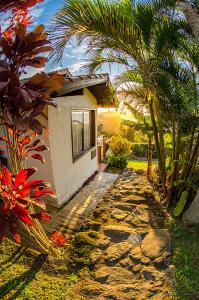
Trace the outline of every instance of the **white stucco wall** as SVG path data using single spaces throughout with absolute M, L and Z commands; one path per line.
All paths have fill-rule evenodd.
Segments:
M 48 170 L 52 169 L 52 174 L 51 183 L 58 194 L 57 205 L 59 206 L 68 201 L 70 198 L 97 169 L 97 156 L 91 160 L 91 151 L 89 151 L 73 163 L 72 147 L 71 116 L 72 108 L 87 108 L 93 109 L 97 108 L 97 104 L 96 100 L 90 92 L 86 88 L 83 96 L 73 96 L 56 98 L 57 108 L 49 106 L 48 109 L 48 119 L 50 156 L 51 166 L 48 166 Z
M 41 179 L 45 181 L 50 183 L 52 189 L 55 189 L 54 182 L 53 171 L 52 173 L 51 158 L 50 151 L 42 151 L 44 152 L 39 152 L 43 157 L 45 161 L 45 164 L 43 164 L 38 160 L 32 159 L 30 158 L 25 161 L 25 166 L 28 167 L 35 167 L 39 170 L 33 175 L 32 175 L 30 179 Z M 49 142 L 49 137 L 47 137 L 46 133 L 44 133 L 40 136 L 37 136 L 38 139 L 42 139 L 41 140 L 48 148 L 50 147 Z M 42 117 L 38 119 L 42 122 L 41 123 L 47 127 L 48 127 L 48 121 Z M 48 107 L 46 107 L 44 112 L 47 116 L 48 112 Z

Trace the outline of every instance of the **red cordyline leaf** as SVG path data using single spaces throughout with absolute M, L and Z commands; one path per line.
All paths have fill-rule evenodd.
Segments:
M 56 196 L 56 193 L 52 190 L 36 190 L 38 191 L 34 191 L 33 195 L 32 193 L 32 197 L 33 197 L 37 198 L 38 196 L 38 198 L 42 196 L 47 195 Z
M 54 242 L 57 247 L 63 247 L 66 243 L 67 242 L 65 238 L 62 234 L 57 232 L 58 231 L 54 231 L 52 232 L 52 236 L 51 238 L 53 242 Z
M 17 204 L 12 210 L 13 213 L 16 218 L 20 221 L 29 225 L 32 225 L 32 221 L 29 215 L 29 213 L 25 208 L 20 205 Z
M 31 201 L 29 198 L 29 202 L 30 202 L 39 207 L 45 210 L 46 209 L 46 205 L 45 204 L 42 200 L 35 198 L 32 199 L 31 197 Z
M 19 142 L 22 142 L 23 147 L 24 146 L 30 143 L 31 139 L 29 136 L 25 136 L 22 141 Z
M 38 145 L 41 141 L 42 140 L 38 139 L 36 140 L 31 144 L 26 146 L 25 149 L 34 148 L 37 146 L 37 143 Z
M 27 152 L 29 152 L 33 150 L 39 152 L 46 151 L 44 150 L 49 150 L 49 148 L 47 146 L 43 145 L 39 146 L 38 147 L 29 149 Z
M 6 220 L 0 220 L 0 243 L 5 237 L 5 232 L 7 224 L 5 221 Z
M 50 221 L 52 219 L 51 215 L 46 212 L 41 212 L 39 213 L 31 214 L 31 217 L 34 218 L 38 219 L 42 221 Z
M 41 186 L 41 188 L 45 187 L 49 187 L 49 183 L 45 182 L 42 180 L 33 180 L 31 181 L 30 181 L 24 184 L 23 187 L 25 189 L 30 187 L 31 189 L 32 190 L 36 188 L 40 188 Z
M 43 157 L 44 156 L 42 156 L 39 154 L 33 154 L 30 156 L 34 159 L 40 160 L 44 165 L 45 161 Z
M 21 199 L 29 195 L 32 189 L 33 188 L 29 186 L 29 187 L 24 188 L 24 187 L 21 189 L 17 190 L 17 194 L 16 199 Z
M 1 138 L 0 136 L 0 141 L 8 142 L 8 138 L 3 136 Z
M 20 244 L 21 242 L 21 237 L 17 230 L 16 225 L 15 226 L 14 222 L 10 221 L 9 224 L 9 226 L 12 236 L 16 242 L 16 243 Z
M 29 198 L 23 197 L 25 198 L 21 198 L 17 199 L 19 204 L 26 205 L 28 203 L 30 204 L 31 203 L 43 209 L 44 211 L 46 208 L 46 207 L 45 203 L 41 200 L 37 198 L 27 197 Z
M 10 128 L 8 130 L 9 135 L 13 135 L 13 130 L 14 129 Z
M 12 182 L 11 175 L 8 169 L 4 166 L 2 168 L 2 174 L 1 172 L 2 177 L 1 178 L 1 182 L 3 186 L 10 186 Z
M 8 31 L 4 31 L 3 33 L 6 39 L 9 40 L 9 39 L 12 40 L 12 37 L 10 32 Z
M 14 190 L 18 189 L 19 186 L 24 184 L 29 177 L 37 171 L 37 169 L 35 168 L 26 168 L 28 169 L 23 169 L 16 175 L 15 180 L 13 187 L 13 191 Z

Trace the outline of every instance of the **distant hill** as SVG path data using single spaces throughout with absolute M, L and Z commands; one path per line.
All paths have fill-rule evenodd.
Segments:
M 127 117 L 123 114 L 119 112 L 107 111 L 109 112 L 98 112 L 97 115 L 97 124 L 98 126 L 101 125 L 103 126 L 103 131 L 106 132 L 113 134 L 119 134 L 120 132 L 120 127 L 122 120 L 123 119 L 127 119 Z

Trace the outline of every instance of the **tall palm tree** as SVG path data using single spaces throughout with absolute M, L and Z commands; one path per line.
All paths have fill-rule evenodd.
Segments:
M 51 30 L 53 39 L 54 50 L 54 54 L 58 54 L 58 59 L 62 55 L 64 48 L 68 41 L 75 37 L 79 43 L 86 39 L 91 62 L 88 67 L 90 72 L 94 71 L 106 62 L 112 63 L 113 62 L 121 64 L 128 68 L 137 67 L 141 76 L 145 86 L 156 95 L 156 90 L 155 73 L 157 68 L 162 60 L 168 53 L 168 48 L 174 41 L 177 42 L 183 35 L 183 31 L 187 31 L 187 25 L 185 21 L 174 20 L 171 24 L 167 17 L 161 16 L 161 24 L 160 22 L 159 7 L 150 3 L 144 5 L 136 3 L 130 0 L 123 0 L 118 3 L 114 1 L 104 0 L 65 0 L 63 7 L 59 10 L 54 19 L 54 23 Z M 160 168 L 160 172 L 164 190 L 166 181 L 164 143 L 163 135 L 162 114 L 160 110 L 157 97 L 150 97 L 150 112 L 152 116 L 152 120 Z M 155 113 L 160 116 L 155 121 Z
M 118 63 L 124 66 L 130 72 L 131 80 L 141 82 L 146 92 L 146 102 L 148 103 L 158 157 L 160 173 L 163 189 L 166 190 L 166 160 L 164 138 L 164 127 L 166 122 L 172 133 L 173 139 L 173 148 L 172 159 L 173 163 L 170 190 L 170 198 L 172 198 L 174 181 L 184 174 L 185 178 L 189 177 L 193 169 L 190 164 L 190 159 L 197 160 L 197 140 L 195 132 L 197 125 L 191 126 L 184 126 L 194 116 L 195 102 L 197 102 L 197 76 L 198 62 L 197 47 L 194 40 L 193 33 L 187 21 L 177 14 L 173 5 L 176 1 L 168 0 L 173 4 L 165 4 L 160 2 L 142 4 L 128 0 L 117 1 L 103 0 L 65 0 L 63 6 L 54 17 L 54 22 L 51 29 L 51 36 L 54 47 L 53 56 L 60 60 L 66 44 L 73 38 L 79 43 L 86 41 L 90 58 L 90 62 L 87 66 L 90 72 L 94 72 L 105 63 Z M 187 166 L 185 162 L 181 172 L 179 161 L 182 156 L 180 149 L 181 144 L 185 139 L 185 132 L 191 146 L 188 157 L 189 161 Z M 186 132 L 185 128 L 192 128 L 192 133 Z M 186 70 L 186 65 L 192 66 Z

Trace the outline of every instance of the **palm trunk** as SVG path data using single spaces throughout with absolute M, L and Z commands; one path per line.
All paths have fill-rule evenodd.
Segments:
M 185 156 L 185 160 L 183 164 L 182 171 L 180 177 L 181 180 L 183 180 L 185 176 L 189 162 L 191 155 L 194 142 L 195 128 L 193 128 L 190 139 L 189 140 L 187 152 Z
M 193 31 L 198 42 L 199 42 L 199 14 L 195 8 L 187 1 L 178 1 L 177 6 L 181 9 L 188 21 Z
M 193 167 L 193 166 L 197 161 L 199 153 L 198 154 L 199 150 L 199 134 L 198 134 L 196 142 L 192 152 L 190 156 L 189 162 L 185 173 L 185 180 L 187 180 Z
M 172 157 L 171 164 L 174 160 L 175 156 L 176 140 L 176 127 L 175 122 L 173 116 L 172 119 Z
M 151 99 L 151 101 L 149 103 L 150 116 L 151 118 L 153 130 L 155 142 L 157 153 L 159 163 L 160 179 L 161 177 L 162 186 L 164 194 L 166 194 L 166 189 L 164 177 L 165 179 L 165 177 L 162 165 L 162 160 L 160 146 L 158 133 L 158 129 L 156 123 L 154 111 L 153 106 L 153 99 Z
M 151 179 L 152 177 L 152 142 L 150 134 L 148 136 L 148 160 L 147 171 L 147 175 L 148 179 Z
M 175 189 L 174 188 L 174 183 L 179 176 L 179 159 L 180 155 L 181 139 L 181 130 L 180 125 L 178 122 L 177 128 L 176 145 L 175 149 L 175 153 L 173 163 L 173 170 L 170 181 L 169 185 L 169 189 L 167 197 L 168 202 L 168 206 L 171 206 L 172 202 Z
M 161 116 L 159 108 L 157 102 L 156 105 L 156 109 L 157 121 L 159 136 L 160 151 L 161 155 L 162 171 L 162 175 L 164 187 L 165 187 L 166 183 L 166 178 L 165 161 L 165 153 L 164 140 L 163 127 L 162 120 L 162 116 Z

